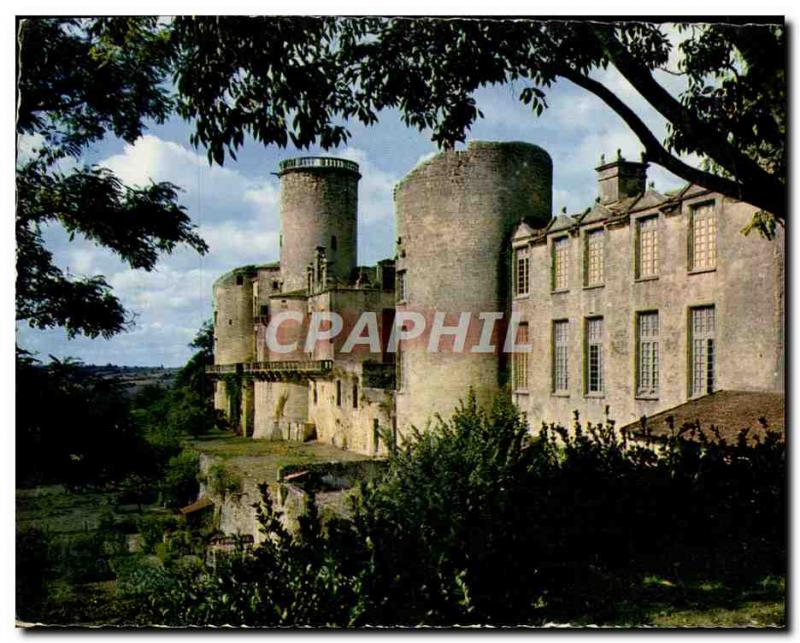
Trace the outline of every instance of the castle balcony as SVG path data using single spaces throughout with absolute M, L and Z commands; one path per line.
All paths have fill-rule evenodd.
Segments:
M 228 374 L 238 374 L 245 377 L 269 381 L 286 381 L 307 379 L 313 377 L 323 377 L 330 374 L 333 364 L 333 360 L 301 360 L 299 361 L 273 361 L 207 366 L 206 373 L 215 376 L 222 376 Z
M 243 375 L 270 381 L 278 381 L 302 379 L 313 377 L 321 377 L 330 374 L 333 364 L 333 360 L 304 360 L 300 361 L 271 361 L 247 363 L 243 364 Z
M 205 368 L 205 374 L 220 376 L 228 374 L 235 374 L 241 372 L 241 364 L 224 364 L 222 365 L 207 365 Z

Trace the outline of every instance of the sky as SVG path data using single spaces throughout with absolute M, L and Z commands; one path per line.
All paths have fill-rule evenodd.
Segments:
M 277 261 L 280 229 L 278 179 L 273 174 L 281 160 L 297 156 L 328 155 L 352 159 L 360 164 L 358 264 L 369 265 L 394 254 L 393 186 L 419 162 L 438 151 L 427 133 L 405 127 L 395 111 L 381 113 L 379 123 L 368 128 L 357 123 L 347 124 L 352 135 L 347 144 L 335 150 L 280 148 L 247 140 L 236 161 L 226 160 L 224 167 L 208 165 L 205 150 L 190 146 L 191 125 L 177 118 L 151 127 L 132 146 L 117 139 L 104 140 L 87 153 L 82 161 L 108 167 L 129 185 L 145 185 L 150 180 L 171 182 L 181 187 L 181 202 L 211 250 L 203 257 L 187 247 L 163 256 L 154 271 L 133 270 L 109 251 L 79 236 L 71 240 L 57 223 L 44 230 L 45 241 L 59 267 L 74 276 L 104 275 L 125 307 L 136 316 L 131 329 L 110 339 L 68 338 L 61 328 L 42 331 L 17 322 L 17 343 L 42 359 L 72 357 L 89 364 L 156 366 L 180 366 L 191 356 L 190 342 L 204 321 L 212 316 L 212 283 L 220 274 L 238 265 Z M 484 87 L 475 96 L 483 115 L 468 134 L 468 140 L 519 141 L 534 143 L 547 150 L 553 161 L 553 213 L 581 211 L 593 203 L 597 192 L 595 170 L 602 154 L 613 159 L 619 148 L 627 159 L 638 160 L 643 146 L 623 122 L 603 101 L 566 81 L 558 81 L 547 93 L 548 108 L 539 118 L 517 99 L 525 84 Z M 612 68 L 592 74 L 624 99 L 663 141 L 666 134 L 665 121 Z M 648 177 L 661 192 L 682 186 L 684 182 L 656 165 L 649 166 Z M 675 94 L 680 90 L 678 78 L 660 72 L 657 78 Z M 37 141 L 25 138 L 18 142 L 21 158 Z M 684 159 L 696 165 L 697 159 Z

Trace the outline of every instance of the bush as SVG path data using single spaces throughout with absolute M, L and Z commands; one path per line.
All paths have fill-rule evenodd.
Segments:
M 539 438 L 531 440 L 520 417 L 506 396 L 487 411 L 478 408 L 472 395 L 454 415 L 392 451 L 384 478 L 362 486 L 352 522 L 334 521 L 321 529 L 313 500 L 296 536 L 284 530 L 264 488 L 258 519 L 270 537 L 252 552 L 242 551 L 221 559 L 216 568 L 180 573 L 164 570 L 139 586 L 154 623 L 176 624 L 319 625 L 357 626 L 368 625 L 538 624 L 548 621 L 614 622 L 616 607 L 649 577 L 699 579 L 710 582 L 743 583 L 768 575 L 783 576 L 786 557 L 784 501 L 785 458 L 783 445 L 774 435 L 753 446 L 673 438 L 660 447 L 634 445 L 609 422 L 602 425 L 545 426 Z
M 171 516 L 148 515 L 141 518 L 138 522 L 138 528 L 141 535 L 142 551 L 145 553 L 155 553 L 156 547 L 165 541 L 165 535 L 177 527 L 177 520 Z
M 209 469 L 207 479 L 208 488 L 214 494 L 222 496 L 240 491 L 241 487 L 241 479 L 235 474 L 229 471 L 221 464 L 214 464 Z
M 184 506 L 192 502 L 197 492 L 199 469 L 199 456 L 197 452 L 186 448 L 177 455 L 170 458 L 166 466 L 163 478 L 160 484 L 162 501 L 166 507 L 176 508 Z

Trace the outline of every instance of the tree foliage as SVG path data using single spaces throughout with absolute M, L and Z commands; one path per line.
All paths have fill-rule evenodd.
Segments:
M 207 249 L 178 200 L 178 188 L 170 183 L 152 183 L 147 186 L 127 186 L 107 168 L 80 164 L 80 159 L 91 145 L 112 134 L 131 144 L 141 135 L 147 121 L 163 122 L 174 108 L 168 85 L 169 43 L 168 34 L 156 18 L 114 18 L 96 19 L 31 18 L 19 21 L 19 73 L 17 99 L 17 136 L 27 136 L 33 143 L 33 152 L 17 160 L 17 318 L 37 328 L 64 327 L 69 335 L 110 336 L 122 330 L 132 321 L 102 275 L 79 277 L 66 274 L 56 266 L 42 239 L 43 226 L 58 223 L 73 237 L 78 234 L 114 252 L 133 268 L 152 270 L 159 256 L 185 243 L 202 253 Z
M 514 82 L 522 87 L 518 97 L 539 115 L 547 107 L 546 91 L 561 77 L 595 94 L 622 117 L 640 139 L 647 159 L 692 182 L 762 207 L 781 221 L 785 215 L 785 107 L 784 30 L 782 25 L 681 25 L 689 33 L 680 46 L 680 70 L 688 86 L 678 98 L 657 81 L 656 71 L 666 67 L 673 47 L 664 25 L 651 23 L 468 19 L 344 18 L 299 19 L 194 17 L 177 19 L 173 26 L 180 113 L 196 121 L 193 142 L 208 147 L 209 157 L 220 163 L 243 144 L 245 133 L 266 144 L 333 147 L 350 137 L 345 125 L 350 118 L 373 125 L 382 109 L 396 108 L 407 125 L 430 131 L 433 141 L 446 148 L 463 139 L 480 114 L 473 95 L 480 87 Z M 667 122 L 671 130 L 662 143 L 622 98 L 591 75 L 593 71 L 614 66 Z M 696 153 L 707 161 L 707 170 L 697 169 L 682 161 L 679 155 Z
M 780 575 L 785 572 L 785 451 L 775 434 L 753 446 L 744 437 L 732 444 L 671 438 L 663 447 L 633 445 L 611 423 L 544 427 L 541 437 L 531 441 L 521 418 L 507 398 L 482 411 L 471 396 L 457 413 L 392 451 L 385 476 L 362 487 L 352 521 L 333 520 L 321 526 L 313 494 L 297 534 L 287 532 L 264 485 L 257 515 L 267 538 L 252 551 L 242 550 L 202 570 L 143 570 L 127 589 L 142 608 L 142 622 L 175 625 L 326 626 L 353 627 L 369 625 L 521 625 L 553 621 L 627 624 L 620 612 L 650 577 L 682 583 L 724 583 L 742 587 L 769 574 Z M 646 622 L 647 613 L 637 613 L 633 623 Z
M 162 123 L 173 112 L 193 123 L 192 144 L 206 148 L 211 163 L 234 157 L 248 136 L 262 144 L 335 147 L 349 140 L 348 122 L 375 123 L 383 110 L 396 109 L 406 125 L 428 131 L 439 146 L 450 147 L 462 140 L 481 113 L 473 96 L 482 87 L 514 82 L 521 100 L 539 116 L 547 106 L 547 92 L 558 79 L 567 79 L 599 97 L 629 125 L 644 146 L 646 159 L 691 182 L 764 209 L 754 227 L 764 231 L 785 218 L 786 122 L 785 38 L 783 24 L 684 24 L 678 70 L 667 70 L 684 78 L 686 89 L 674 97 L 658 79 L 674 48 L 665 26 L 655 23 L 473 19 L 258 17 L 179 17 L 170 19 L 115 17 L 89 19 L 30 18 L 19 22 L 18 134 L 33 137 L 38 146 L 32 157 L 18 160 L 18 318 L 40 328 L 64 326 L 68 333 L 109 336 L 125 328 L 130 319 L 102 276 L 78 277 L 62 273 L 42 241 L 42 226 L 55 222 L 115 252 L 133 268 L 152 269 L 158 256 L 184 243 L 203 253 L 206 249 L 178 200 L 177 187 L 166 183 L 126 187 L 109 170 L 89 165 L 65 169 L 65 159 L 79 159 L 89 146 L 111 134 L 133 143 L 148 122 Z M 669 135 L 662 142 L 620 96 L 592 73 L 613 65 L 668 123 Z M 693 167 L 680 158 L 695 153 L 705 160 L 704 170 Z
M 16 407 L 18 411 L 16 423 L 17 484 L 64 482 L 69 484 L 96 483 L 118 479 L 137 467 L 147 468 L 151 453 L 130 413 L 129 402 L 125 390 L 117 379 L 99 377 L 87 372 L 79 362 L 54 359 L 44 366 L 24 351 L 18 351 L 16 366 Z

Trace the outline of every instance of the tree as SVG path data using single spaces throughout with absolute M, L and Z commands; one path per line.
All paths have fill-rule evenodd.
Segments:
M 173 19 L 115 17 L 96 19 L 31 18 L 19 21 L 18 135 L 32 136 L 37 145 L 32 157 L 17 160 L 17 318 L 39 328 L 63 326 L 70 335 L 109 336 L 124 329 L 131 320 L 102 275 L 74 278 L 57 268 L 42 239 L 42 226 L 53 221 L 114 251 L 133 268 L 152 270 L 159 256 L 184 243 L 203 253 L 207 248 L 178 202 L 178 187 L 165 182 L 130 188 L 105 167 L 66 165 L 108 134 L 135 142 L 149 120 L 159 124 L 174 112 L 195 124 L 191 142 L 207 149 L 209 161 L 221 164 L 244 144 L 246 134 L 262 144 L 335 147 L 349 139 L 348 120 L 373 125 L 382 109 L 398 109 L 406 125 L 429 131 L 436 144 L 447 148 L 462 140 L 480 114 L 473 95 L 481 87 L 515 82 L 523 84 L 518 97 L 540 115 L 547 106 L 546 90 L 563 78 L 597 95 L 631 127 L 644 146 L 646 159 L 697 185 L 749 202 L 765 211 L 757 222 L 762 232 L 786 217 L 786 112 L 785 37 L 783 24 L 684 24 L 679 70 L 667 70 L 684 78 L 687 89 L 677 98 L 658 82 L 656 72 L 665 69 L 673 46 L 662 25 L 636 22 L 371 18 L 180 17 Z M 613 65 L 668 122 L 669 134 L 663 143 L 622 99 L 590 72 Z M 679 157 L 692 152 L 703 157 L 704 168 L 693 168 Z
M 684 77 L 687 88 L 678 98 L 657 81 L 655 70 L 665 69 L 673 46 L 662 25 L 634 22 L 372 18 L 181 18 L 176 19 L 172 26 L 179 113 L 197 123 L 192 142 L 208 147 L 209 158 L 220 163 L 243 144 L 245 132 L 264 144 L 334 147 L 350 137 L 344 124 L 349 118 L 373 125 L 382 109 L 396 108 L 407 125 L 431 130 L 432 139 L 444 148 L 464 140 L 471 125 L 481 116 L 473 95 L 481 87 L 518 81 L 525 84 L 518 96 L 539 115 L 547 106 L 545 90 L 561 77 L 597 95 L 629 125 L 643 144 L 646 159 L 693 183 L 761 207 L 782 223 L 786 213 L 785 167 L 786 99 L 784 26 L 780 24 L 695 24 L 678 26 L 688 36 L 680 45 L 680 69 L 667 71 Z M 668 122 L 669 134 L 663 143 L 622 99 L 589 73 L 613 65 Z M 685 163 L 679 155 L 696 153 L 706 161 L 702 170 Z
M 162 123 L 172 111 L 173 102 L 167 85 L 169 42 L 165 28 L 156 18 L 61 19 L 33 18 L 19 21 L 19 75 L 17 97 L 17 135 L 30 137 L 35 146 L 29 158 L 18 158 L 16 231 L 17 239 L 17 318 L 37 328 L 63 326 L 69 335 L 110 336 L 123 330 L 132 321 L 102 275 L 80 278 L 65 274 L 56 266 L 42 239 L 42 225 L 58 221 L 73 238 L 77 233 L 109 249 L 134 268 L 153 270 L 159 255 L 185 243 L 202 253 L 208 249 L 178 202 L 178 187 L 166 182 L 140 187 L 127 186 L 107 168 L 85 165 L 72 166 L 91 145 L 110 133 L 132 144 L 141 134 L 147 120 Z

